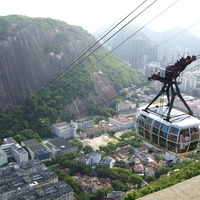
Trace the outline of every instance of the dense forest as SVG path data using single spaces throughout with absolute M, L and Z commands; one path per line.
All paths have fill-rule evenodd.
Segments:
M 88 96 L 91 91 L 92 91 L 98 94 L 98 91 L 95 91 L 94 84 L 96 80 L 95 76 L 93 74 L 97 71 L 102 71 L 109 80 L 111 84 L 115 89 L 117 91 L 132 84 L 140 86 L 144 83 L 144 79 L 132 68 L 120 59 L 111 53 L 103 47 L 99 48 L 93 52 L 92 48 L 80 61 L 78 59 L 71 67 L 60 70 L 56 77 L 50 80 L 48 84 L 40 89 L 39 93 L 31 94 L 27 96 L 24 104 L 15 108 L 13 112 L 6 114 L 0 114 L 0 139 L 7 137 L 13 137 L 16 141 L 20 141 L 34 137 L 40 140 L 43 138 L 48 138 L 52 136 L 51 125 L 54 123 L 61 121 L 67 121 L 77 117 L 72 113 L 67 113 L 63 111 L 63 107 L 69 103 L 80 97 L 83 98 Z M 58 34 L 54 43 L 45 45 L 43 51 L 48 55 L 52 53 L 59 56 L 63 50 L 66 43 L 70 43 L 70 37 L 71 39 L 73 34 L 73 40 L 87 40 L 88 37 L 86 31 L 79 27 L 70 26 L 64 22 L 47 18 L 48 19 L 38 18 L 31 18 L 23 16 L 11 15 L 12 16 L 0 17 L 0 39 L 2 43 L 19 34 L 21 30 L 26 29 L 29 25 L 44 30 L 58 30 L 59 34 Z M 95 102 L 91 98 L 91 115 L 105 115 L 109 116 L 114 113 L 113 109 L 109 108 L 109 105 L 112 101 L 107 102 L 108 104 L 106 107 L 102 108 Z M 67 56 L 73 58 L 72 60 L 76 60 L 76 55 L 70 56 L 70 49 L 67 49 Z M 83 46 L 77 47 L 73 48 L 85 49 Z M 79 36 L 87 35 L 86 39 Z M 89 39 L 94 38 L 89 35 Z M 29 48 L 35 48 L 34 45 Z M 88 45 L 90 45 L 89 40 L 88 38 Z M 4 68 L 3 64 L 0 68 Z

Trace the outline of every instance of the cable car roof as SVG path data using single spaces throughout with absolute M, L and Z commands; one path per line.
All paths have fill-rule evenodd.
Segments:
M 174 108 L 171 110 L 170 117 L 170 121 L 165 120 L 165 118 L 167 115 L 169 107 L 168 106 L 164 106 L 160 107 L 152 106 L 149 108 L 148 112 L 144 111 L 144 110 L 146 106 L 142 107 L 141 107 L 138 109 L 140 113 L 148 117 L 158 121 L 162 123 L 168 124 L 168 125 L 172 124 L 178 127 L 182 127 L 180 128 L 187 127 L 185 128 L 190 127 L 196 125 L 200 125 L 200 120 L 196 117 L 185 113 L 181 111 Z

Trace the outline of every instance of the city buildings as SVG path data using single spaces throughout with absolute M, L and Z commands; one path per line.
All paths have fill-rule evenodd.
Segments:
M 112 193 L 108 194 L 107 193 L 107 197 L 106 200 L 119 200 L 124 198 L 126 194 L 125 192 L 119 191 L 113 191 Z
M 46 166 L 37 160 L 32 160 L 28 162 L 24 162 L 17 164 L 18 163 L 13 163 L 6 167 L 0 168 L 0 177 L 1 175 L 0 184 L 0 200 L 14 200 L 12 199 L 19 200 L 26 199 L 26 200 L 30 199 L 32 200 L 36 199 L 47 200 L 53 199 L 66 200 L 74 200 L 74 194 L 72 188 L 68 185 L 62 181 L 59 181 L 57 176 L 53 172 L 46 168 Z
M 65 154 L 69 152 L 75 153 L 75 155 L 78 151 L 78 148 L 70 143 L 70 142 L 63 138 L 56 138 L 51 140 L 49 140 L 46 144 L 45 142 L 45 146 L 48 150 L 49 151 L 55 156 L 59 155 L 60 154 Z
M 85 164 L 93 166 L 94 165 L 98 164 L 98 163 L 101 159 L 101 154 L 94 152 L 90 153 L 89 153 L 82 157 L 78 158 L 77 157 L 77 161 L 82 163 Z
M 145 62 L 145 42 L 144 38 L 140 37 L 137 37 L 133 39 L 133 54 L 132 54 L 133 56 L 131 60 L 131 63 L 132 67 L 140 71 L 143 71 L 144 66 Z
M 21 144 L 22 146 L 27 148 L 29 152 L 31 159 L 37 159 L 44 162 L 50 160 L 50 153 L 44 145 L 39 142 L 35 139 L 28 139 L 30 140 L 22 141 Z
M 70 124 L 66 122 L 60 122 L 62 123 L 53 124 L 53 132 L 56 136 L 66 138 L 75 138 L 76 136 L 76 126 L 72 124 Z
M 74 124 L 77 130 L 78 128 L 81 129 L 87 129 L 95 127 L 94 126 L 94 119 L 84 118 L 85 119 L 71 120 L 71 123 L 73 126 Z
M 117 116 L 109 117 L 109 123 L 111 123 L 119 126 L 121 130 L 128 130 L 134 128 L 135 123 L 133 118 L 129 117 L 126 117 L 122 115 Z
M 4 141 L 4 145 L 3 143 L 0 147 L 0 166 L 2 166 L 4 164 L 8 163 L 8 159 L 13 159 L 18 163 L 25 161 L 28 161 L 28 152 L 17 143 L 14 139 L 10 137 L 11 138 L 5 138 Z
M 102 159 L 98 162 L 98 166 L 103 167 L 107 167 L 112 168 L 114 166 L 114 162 L 113 159 L 112 159 L 109 157 L 105 157 L 101 158 Z
M 122 112 L 131 111 L 135 108 L 136 108 L 136 104 L 135 104 L 130 101 L 126 100 L 127 101 L 123 101 L 116 104 L 116 111 L 120 113 Z

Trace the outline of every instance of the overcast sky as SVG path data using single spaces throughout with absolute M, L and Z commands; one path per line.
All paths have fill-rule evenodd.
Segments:
M 69 24 L 74 25 L 78 25 L 82 27 L 91 33 L 105 25 L 112 22 L 116 22 L 124 17 L 132 11 L 139 5 L 145 0 L 142 0 L 71 0 L 0 0 L 1 9 L 0 10 L 0 16 L 3 16 L 13 14 L 18 14 L 25 15 L 31 17 L 47 17 L 60 20 L 65 21 Z M 200 23 L 193 25 L 200 20 L 200 16 L 199 12 L 200 8 L 200 1 L 196 0 L 157 0 L 150 8 L 145 11 L 138 17 L 136 19 L 144 24 L 148 23 L 151 20 L 167 8 L 172 4 L 175 3 L 174 5 L 162 14 L 160 15 L 148 25 L 148 27 L 161 32 L 177 26 L 185 28 L 194 25 L 192 28 L 189 28 L 190 32 L 196 29 L 200 31 Z M 147 0 L 140 9 L 137 9 L 127 20 L 132 18 L 138 14 L 155 0 Z

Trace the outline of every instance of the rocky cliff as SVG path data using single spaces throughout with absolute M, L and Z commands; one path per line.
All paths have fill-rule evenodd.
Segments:
M 78 118 L 81 118 L 90 114 L 88 112 L 89 108 L 89 104 L 91 100 L 93 100 L 99 105 L 102 107 L 107 107 L 109 102 L 110 102 L 118 97 L 118 93 L 116 91 L 112 86 L 110 83 L 109 79 L 100 71 L 97 72 L 95 72 L 94 75 L 96 78 L 95 86 L 95 91 L 98 91 L 98 93 L 93 91 L 90 91 L 89 95 L 87 97 L 83 98 L 78 98 L 76 99 L 71 103 L 65 106 L 64 109 L 67 112 L 75 114 Z
M 104 107 L 118 96 L 116 91 L 131 84 L 138 85 L 142 83 L 143 79 L 136 71 L 114 55 L 110 55 L 104 58 L 108 51 L 102 47 L 93 53 L 97 45 L 81 58 L 80 56 L 96 41 L 94 37 L 80 27 L 70 25 L 64 22 L 47 18 L 31 18 L 23 16 L 11 15 L 13 16 L 0 17 L 0 113 L 8 113 L 14 110 L 17 106 L 24 105 L 26 99 L 29 94 L 37 94 L 45 88 L 64 72 L 68 76 L 65 76 L 62 84 L 53 85 L 52 91 L 45 90 L 48 93 L 43 93 L 43 97 L 40 103 L 44 103 L 41 108 L 45 111 L 47 106 L 54 104 L 53 109 L 59 107 L 59 109 L 65 105 L 65 110 L 74 113 L 78 116 L 87 114 L 88 105 L 92 98 L 99 106 Z M 70 63 L 76 63 L 73 65 Z
M 0 112 L 8 112 L 14 109 L 15 107 L 23 104 L 28 94 L 36 93 L 63 69 L 68 66 L 72 61 L 93 39 L 93 37 L 79 27 L 71 26 L 63 22 L 63 26 L 66 26 L 68 38 L 63 39 L 63 33 L 62 28 L 58 29 L 44 25 L 44 21 L 42 24 L 37 24 L 29 19 L 30 21 L 24 28 L 15 28 L 12 22 L 11 26 L 12 29 L 18 29 L 12 34 L 0 41 Z M 1 29 L 4 24 L 0 23 L 0 29 Z

